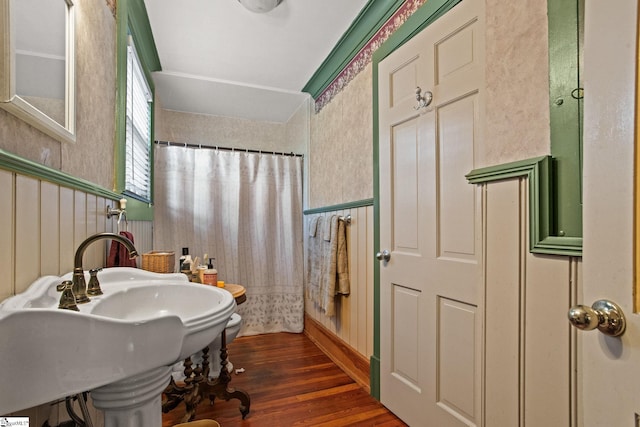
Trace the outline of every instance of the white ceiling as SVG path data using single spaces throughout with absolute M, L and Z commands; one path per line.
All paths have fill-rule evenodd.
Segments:
M 265 13 L 253 13 L 246 9 L 236 0 L 144 0 L 163 70 L 153 74 L 156 92 L 164 109 L 275 122 L 286 122 L 309 95 L 300 92 L 365 5 L 368 0 L 285 0 L 272 11 Z

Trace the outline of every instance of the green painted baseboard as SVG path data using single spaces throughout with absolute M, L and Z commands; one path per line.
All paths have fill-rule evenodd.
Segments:
M 370 392 L 371 396 L 372 396 L 378 400 L 380 400 L 380 358 L 374 355 L 370 357 Z

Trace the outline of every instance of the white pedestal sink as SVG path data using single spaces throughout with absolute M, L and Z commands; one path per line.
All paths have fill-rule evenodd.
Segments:
M 170 366 L 203 348 L 222 332 L 235 309 L 235 301 L 230 293 L 215 287 L 189 283 L 183 274 L 157 274 L 131 268 L 112 268 L 101 271 L 99 277 L 104 294 L 93 297 L 89 303 L 79 305 L 79 312 L 58 309 L 59 294 L 55 287 L 70 276 L 49 276 L 38 279 L 27 290 L 0 303 L 0 365 L 4 375 L 0 384 L 0 415 L 90 390 L 96 407 L 105 411 L 105 426 L 157 427 L 161 425 L 161 392 L 170 380 Z

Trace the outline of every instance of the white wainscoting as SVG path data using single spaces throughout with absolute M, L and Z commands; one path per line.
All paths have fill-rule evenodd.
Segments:
M 328 317 L 310 300 L 305 301 L 305 313 L 367 359 L 373 354 L 373 264 L 374 260 L 373 245 L 373 206 L 362 207 L 305 216 L 305 252 L 308 246 L 308 230 L 310 218 L 319 215 L 326 217 L 333 215 L 351 216 L 351 224 L 347 226 L 347 243 L 351 290 L 350 296 L 336 296 L 336 316 Z
M 61 275 L 72 271 L 75 249 L 86 237 L 99 232 L 117 232 L 117 218 L 106 219 L 106 205 L 114 206 L 114 201 L 81 191 L 68 188 L 46 181 L 0 169 L 0 273 L 0 301 L 23 291 L 38 277 L 46 275 Z M 68 420 L 63 404 L 27 409 L 15 414 L 29 416 L 31 425 L 39 426 L 50 418 L 50 425 L 56 425 L 51 421 Z M 140 254 L 152 250 L 152 221 L 129 221 L 128 228 L 134 235 L 136 247 Z M 106 242 L 91 245 L 84 254 L 83 264 L 86 269 L 105 266 L 107 246 Z
M 485 247 L 484 348 L 485 353 L 484 372 L 484 426 L 489 427 L 537 425 L 576 426 L 575 409 L 575 331 L 571 330 L 566 314 L 569 307 L 575 303 L 581 279 L 581 259 L 565 256 L 535 255 L 529 252 L 528 183 L 526 178 L 495 181 L 482 184 L 483 194 Z

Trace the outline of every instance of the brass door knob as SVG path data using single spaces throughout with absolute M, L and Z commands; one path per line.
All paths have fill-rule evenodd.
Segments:
M 607 300 L 598 300 L 590 307 L 583 305 L 577 305 L 570 308 L 568 314 L 569 322 L 575 327 L 581 330 L 589 331 L 597 328 L 601 332 L 610 336 L 620 336 L 625 332 L 626 326 L 626 320 L 621 308 L 616 304 Z

